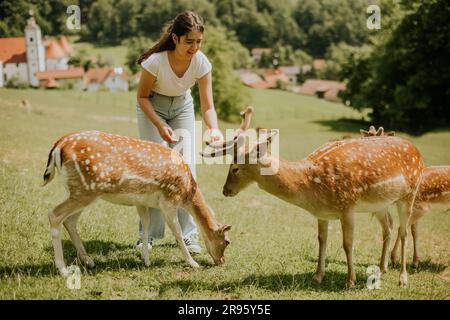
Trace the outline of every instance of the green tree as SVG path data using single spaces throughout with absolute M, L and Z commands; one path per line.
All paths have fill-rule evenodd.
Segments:
M 138 58 L 152 46 L 153 42 L 150 38 L 140 37 L 134 37 L 136 38 L 131 38 L 125 41 L 126 46 L 128 47 L 128 51 L 126 57 L 126 65 L 133 74 L 137 72 L 141 69 L 137 63 Z
M 344 68 L 344 74 L 348 80 L 348 89 L 345 95 L 356 108 L 368 107 L 372 108 L 371 116 L 373 121 L 398 130 L 402 130 L 415 134 L 420 134 L 437 127 L 450 125 L 450 119 L 448 108 L 450 101 L 450 91 L 448 87 L 450 75 L 446 70 L 450 70 L 450 24 L 450 7 L 448 1 L 442 0 L 428 0 L 407 2 L 403 3 L 405 14 L 402 20 L 396 25 L 391 33 L 380 40 L 369 55 L 359 59 L 354 59 L 354 67 Z
M 218 116 L 222 119 L 232 121 L 239 118 L 239 112 L 248 104 L 249 98 L 248 92 L 234 74 L 233 69 L 233 53 L 230 44 L 233 40 L 229 39 L 225 28 L 221 27 L 215 27 L 208 25 L 206 28 L 204 38 L 205 39 L 201 49 L 206 55 L 212 64 L 213 93 L 215 106 Z M 199 111 L 200 104 L 198 86 L 194 86 L 193 93 L 195 101 L 196 111 Z
M 306 51 L 314 56 L 320 57 L 324 56 L 328 47 L 333 43 L 345 42 L 351 45 L 361 45 L 367 40 L 366 13 L 367 3 L 363 1 L 318 0 L 304 0 L 299 2 L 293 14 L 296 22 L 300 29 L 300 32 L 304 34 Z

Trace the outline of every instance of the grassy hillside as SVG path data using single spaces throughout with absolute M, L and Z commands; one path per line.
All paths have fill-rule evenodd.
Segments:
M 87 53 L 87 56 L 92 56 L 96 58 L 100 57 L 100 60 L 107 63 L 112 66 L 120 66 L 125 67 L 126 61 L 126 57 L 128 49 L 126 46 L 95 46 L 94 44 L 85 42 L 79 42 L 74 44 L 74 49 L 75 47 L 76 52 L 83 50 Z
M 221 267 L 213 267 L 211 258 L 204 252 L 195 258 L 202 265 L 198 271 L 187 266 L 168 229 L 166 239 L 152 251 L 150 268 L 145 268 L 134 248 L 137 237 L 138 216 L 134 208 L 114 205 L 100 201 L 87 209 L 80 218 L 79 229 L 87 250 L 98 266 L 91 270 L 82 268 L 81 290 L 69 290 L 55 269 L 47 212 L 64 199 L 65 192 L 58 180 L 42 189 L 42 177 L 50 147 L 59 136 L 70 131 L 85 129 L 94 129 L 137 137 L 134 93 L 94 93 L 63 91 L 16 90 L 0 90 L 0 299 L 198 299 L 441 299 L 450 297 L 449 268 L 450 214 L 441 214 L 425 217 L 421 222 L 422 264 L 417 271 L 410 269 L 410 285 L 404 289 L 397 287 L 399 268 L 391 269 L 383 276 L 380 290 L 367 290 L 366 285 L 366 267 L 378 264 L 381 251 L 381 230 L 377 221 L 366 214 L 358 215 L 356 224 L 354 256 L 358 288 L 349 291 L 344 289 L 347 268 L 341 242 L 340 222 L 331 222 L 328 243 L 327 273 L 323 285 L 315 285 L 311 280 L 316 267 L 318 249 L 315 219 L 308 213 L 273 197 L 252 186 L 234 198 L 225 198 L 221 193 L 228 167 L 224 165 L 198 165 L 199 184 L 219 220 L 232 225 L 231 236 L 232 242 L 226 253 L 227 263 Z M 338 104 L 278 91 L 252 90 L 253 104 L 256 111 L 253 125 L 280 129 L 280 152 L 282 157 L 292 160 L 304 157 L 326 141 L 350 132 L 357 135 L 361 126 L 355 121 L 338 120 L 344 118 L 360 119 L 361 115 Z M 434 132 L 418 138 L 402 135 L 413 141 L 422 152 L 427 164 L 450 164 L 450 132 Z M 65 231 L 63 239 L 66 264 L 77 264 L 76 253 Z M 20 101 L 25 98 L 31 102 L 32 110 L 28 112 L 20 108 Z M 228 123 L 220 123 L 222 129 L 237 127 Z M 408 253 L 411 262 L 412 254 L 410 242 Z

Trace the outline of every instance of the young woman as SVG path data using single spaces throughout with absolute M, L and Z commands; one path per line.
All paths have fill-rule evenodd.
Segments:
M 181 129 L 188 133 L 187 138 L 191 140 L 187 144 L 190 148 L 187 161 L 196 179 L 195 158 L 195 120 L 193 100 L 190 89 L 198 80 L 202 116 L 208 128 L 212 142 L 223 140 L 222 134 L 218 128 L 217 119 L 213 101 L 211 71 L 212 67 L 206 56 L 200 50 L 204 30 L 202 18 L 194 12 L 186 11 L 176 16 L 156 44 L 141 56 L 138 60 L 143 69 L 139 84 L 137 96 L 138 103 L 137 110 L 137 119 L 140 139 L 149 140 L 172 147 L 178 141 L 174 131 Z M 202 250 L 199 244 L 197 227 L 192 217 L 184 210 L 180 208 L 178 215 L 184 239 L 190 252 L 198 253 Z M 150 208 L 149 244 L 152 240 L 164 237 L 165 223 L 162 214 L 159 209 Z M 139 224 L 139 239 L 137 243 L 138 248 L 142 246 L 142 226 Z

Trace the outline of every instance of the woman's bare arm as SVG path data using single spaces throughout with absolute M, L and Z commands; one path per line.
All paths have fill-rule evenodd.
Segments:
M 174 143 L 177 141 L 171 128 L 157 115 L 151 102 L 149 99 L 153 87 L 156 80 L 156 77 L 147 71 L 142 69 L 142 71 L 137 92 L 137 100 L 140 107 L 145 114 L 156 127 L 164 140 L 170 143 Z

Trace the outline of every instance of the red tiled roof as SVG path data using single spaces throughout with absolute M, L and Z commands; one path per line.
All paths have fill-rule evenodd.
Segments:
M 36 72 L 36 76 L 38 80 L 60 79 L 75 78 L 82 78 L 84 75 L 84 69 L 82 68 L 70 68 L 72 69 L 62 70 L 49 70 L 40 72 Z
M 26 56 L 26 43 L 24 37 L 15 37 L 11 38 L 0 38 L 0 60 L 3 64 L 10 63 L 19 63 L 27 61 Z
M 328 80 L 309 79 L 304 82 L 305 83 L 298 88 L 297 92 L 301 94 L 310 95 L 316 95 L 317 92 L 325 92 L 325 98 L 333 99 L 337 99 L 338 91 L 345 90 L 346 86 L 343 82 Z
M 69 43 L 67 39 L 64 35 L 61 35 L 59 41 L 59 43 L 61 47 L 67 54 L 71 54 L 73 51 L 73 49 Z
M 85 81 L 88 83 L 103 83 L 109 75 L 113 70 L 114 69 L 108 68 L 92 68 L 87 71 Z
M 251 50 L 251 54 L 253 55 L 257 54 L 255 55 L 262 55 L 262 53 L 266 53 L 269 54 L 273 51 L 272 50 L 271 48 L 254 48 L 252 49 Z
M 249 87 L 254 88 L 267 89 L 271 88 L 271 84 L 263 80 L 260 80 L 262 81 L 255 82 L 248 85 Z
M 318 70 L 322 68 L 323 68 L 326 63 L 327 62 L 323 59 L 314 59 L 313 62 L 313 68 Z
M 279 69 L 280 70 L 286 75 L 291 74 L 295 75 L 300 73 L 300 66 L 294 65 L 290 66 L 280 66 Z
M 63 48 L 55 41 L 53 40 L 49 40 L 48 42 L 48 46 L 46 49 L 46 58 L 49 59 L 58 59 L 65 58 L 67 55 Z
M 121 79 L 126 80 L 127 78 L 127 73 L 125 72 L 120 73 L 122 74 L 115 73 L 115 71 L 113 68 L 109 68 L 105 67 L 106 68 L 92 68 L 87 71 L 85 79 L 86 83 L 102 83 L 111 75 L 119 75 Z

